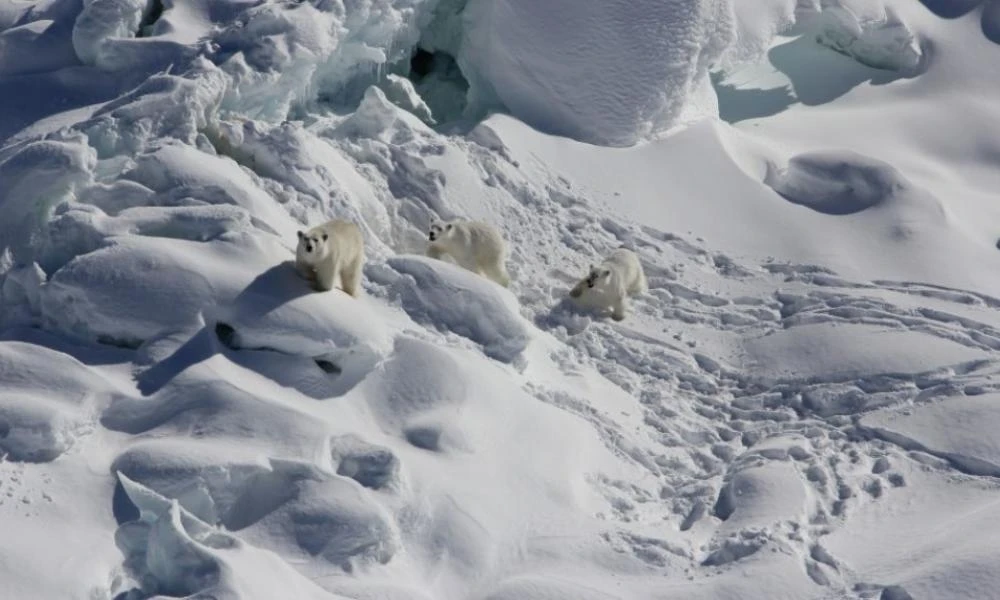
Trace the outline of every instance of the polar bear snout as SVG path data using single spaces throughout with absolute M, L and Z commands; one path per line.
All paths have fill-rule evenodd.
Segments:
M 428 236 L 429 241 L 433 242 L 443 238 L 445 231 L 449 231 L 453 228 L 451 223 L 446 224 L 435 222 L 430 225 Z

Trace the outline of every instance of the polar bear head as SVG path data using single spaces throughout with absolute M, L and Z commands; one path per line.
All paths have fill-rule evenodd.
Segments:
M 308 264 L 317 264 L 324 260 L 329 253 L 328 233 L 320 230 L 311 230 L 307 232 L 298 231 L 298 244 L 296 254 L 302 261 Z
M 600 283 L 605 283 L 611 278 L 611 271 L 610 269 L 593 265 L 590 265 L 589 271 L 584 281 L 585 281 L 588 288 L 593 288 Z
M 431 242 L 439 241 L 448 238 L 454 229 L 454 224 L 445 222 L 439 220 L 435 220 L 430 224 L 428 237 Z

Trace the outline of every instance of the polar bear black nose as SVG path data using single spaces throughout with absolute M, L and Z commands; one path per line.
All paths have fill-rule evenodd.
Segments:
M 312 252 L 312 245 L 308 244 L 306 244 L 306 251 L 308 252 Z
M 430 241 L 435 241 L 436 237 L 434 233 L 430 233 L 429 236 Z

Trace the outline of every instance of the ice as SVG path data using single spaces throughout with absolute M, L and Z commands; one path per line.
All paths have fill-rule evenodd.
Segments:
M 859 62 L 870 67 L 915 74 L 922 61 L 924 52 L 914 33 L 889 6 L 882 7 L 877 3 L 866 4 L 851 0 L 822 6 L 821 12 L 812 19 L 805 19 L 805 27 L 815 32 L 817 42 L 834 50 L 852 57 Z
M 483 107 L 503 106 L 517 118 L 540 130 L 598 144 L 627 145 L 674 126 L 682 116 L 699 107 L 711 112 L 714 108 L 691 105 L 692 95 L 708 86 L 708 72 L 734 37 L 734 22 L 731 3 L 724 0 L 685 0 L 667 3 L 625 1 L 583 5 L 570 1 L 540 3 L 523 0 L 470 0 L 465 10 L 465 34 L 457 60 L 470 84 L 470 104 Z M 711 90 L 705 92 L 706 101 L 711 102 Z

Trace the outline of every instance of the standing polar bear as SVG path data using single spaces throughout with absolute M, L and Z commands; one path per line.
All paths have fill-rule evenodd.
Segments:
M 485 223 L 472 221 L 454 221 L 444 222 L 436 220 L 430 224 L 427 255 L 432 258 L 440 258 L 446 254 L 450 256 L 462 267 L 488 278 L 505 287 L 509 285 L 510 279 L 505 266 L 507 254 L 506 245 L 500 233 L 493 227 Z
M 312 283 L 314 288 L 319 291 L 328 291 L 334 288 L 339 278 L 339 287 L 350 296 L 357 297 L 360 285 L 364 260 L 364 244 L 361 232 L 356 224 L 342 220 L 332 220 L 305 231 L 297 231 L 298 243 L 296 253 L 296 269 L 301 275 Z
M 619 248 L 613 252 L 598 265 L 591 265 L 589 274 L 570 291 L 570 296 L 575 299 L 580 299 L 592 307 L 611 308 L 613 319 L 620 321 L 625 318 L 627 307 L 627 296 L 648 292 L 648 285 L 640 261 L 635 253 L 625 248 Z

